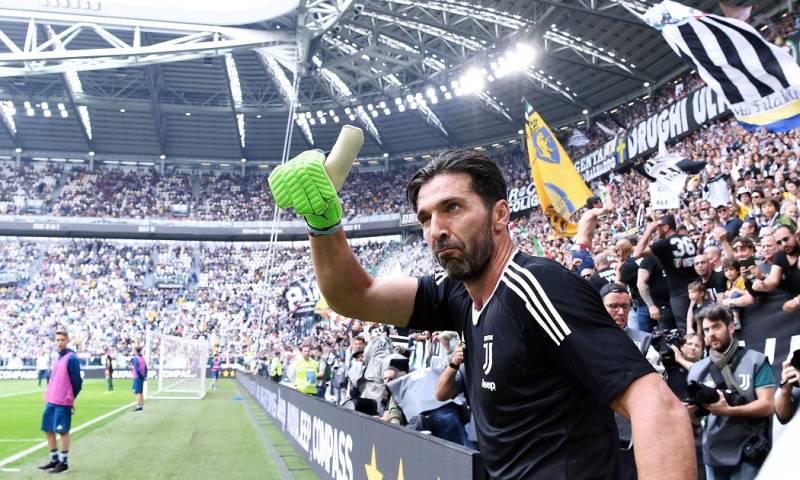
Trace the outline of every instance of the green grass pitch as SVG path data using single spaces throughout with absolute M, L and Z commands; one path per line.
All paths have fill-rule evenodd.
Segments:
M 280 448 L 289 443 L 234 380 L 221 380 L 217 390 L 209 390 L 204 400 L 148 400 L 144 412 L 135 412 L 129 407 L 103 420 L 72 434 L 73 444 L 70 449 L 70 475 L 83 479 L 191 479 L 214 478 L 239 479 L 278 479 L 283 477 L 261 439 L 266 438 L 274 444 L 293 479 L 313 479 L 317 477 L 304 460 L 298 457 L 291 448 Z M 0 462 L 43 441 L 40 425 L 43 403 L 43 390 L 38 389 L 35 381 L 0 381 Z M 88 380 L 76 402 L 76 412 L 72 422 L 72 429 L 133 402 L 129 380 L 114 381 L 115 393 L 106 394 L 105 380 Z M 11 479 L 42 478 L 44 474 L 35 467 L 47 462 L 47 448 L 42 448 L 4 467 L 0 477 Z M 248 414 L 248 405 L 255 419 Z

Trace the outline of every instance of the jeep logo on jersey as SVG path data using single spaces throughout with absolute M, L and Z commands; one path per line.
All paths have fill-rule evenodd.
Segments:
M 484 374 L 488 374 L 491 370 L 492 366 L 492 355 L 493 335 L 485 335 L 483 344 L 484 352 L 484 361 L 482 367 Z

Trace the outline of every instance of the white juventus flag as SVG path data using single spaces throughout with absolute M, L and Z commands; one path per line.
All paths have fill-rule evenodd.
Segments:
M 746 128 L 753 129 L 764 128 L 774 131 L 786 131 L 800 126 L 800 67 L 789 54 L 764 39 L 757 30 L 743 21 L 705 13 L 670 0 L 666 0 L 652 7 L 644 14 L 643 19 L 651 26 L 659 30 L 674 52 L 696 68 L 701 78 L 719 95 L 726 100 L 737 119 Z
M 658 197 L 663 198 L 670 197 L 679 198 L 684 188 L 686 180 L 688 176 L 684 169 L 679 165 L 687 161 L 679 155 L 667 151 L 664 141 L 662 139 L 659 143 L 659 150 L 656 156 L 646 161 L 644 165 L 638 165 L 633 168 L 647 177 L 658 187 L 650 189 L 652 197 L 654 192 L 659 192 Z M 671 206 L 666 208 L 676 208 Z

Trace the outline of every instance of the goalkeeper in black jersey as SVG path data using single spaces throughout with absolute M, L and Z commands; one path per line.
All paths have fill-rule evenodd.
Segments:
M 459 331 L 465 346 L 465 386 L 474 413 L 481 453 L 491 478 L 514 479 L 620 478 L 619 443 L 613 414 L 614 410 L 631 419 L 636 462 L 640 478 L 679 479 L 696 478 L 693 437 L 686 410 L 625 334 L 611 321 L 595 288 L 555 262 L 518 252 L 508 232 L 509 213 L 505 182 L 496 164 L 483 154 L 472 151 L 451 151 L 442 153 L 413 176 L 406 193 L 423 229 L 424 237 L 444 272 L 420 278 L 374 278 L 365 272 L 350 249 L 340 225 L 341 206 L 332 183 L 320 179 L 325 157 L 308 151 L 272 173 L 269 183 L 279 208 L 294 206 L 309 224 L 312 257 L 320 288 L 333 311 L 350 317 L 419 329 Z

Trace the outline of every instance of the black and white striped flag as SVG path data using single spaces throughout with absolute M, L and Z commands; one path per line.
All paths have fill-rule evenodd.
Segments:
M 694 66 L 703 80 L 719 95 L 726 100 L 737 119 L 744 127 L 750 129 L 765 128 L 772 131 L 786 131 L 800 126 L 800 67 L 789 54 L 766 40 L 753 27 L 742 21 L 702 12 L 670 0 L 666 0 L 650 8 L 643 17 L 651 26 L 659 30 L 672 49 L 682 58 Z

